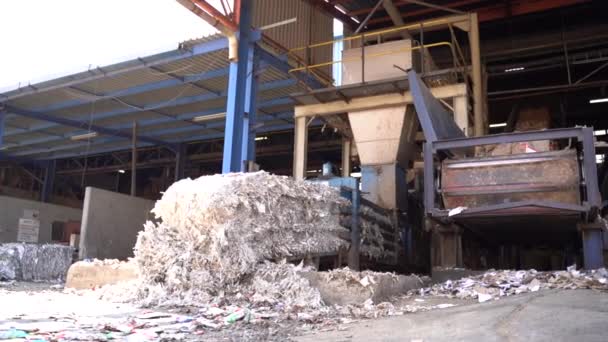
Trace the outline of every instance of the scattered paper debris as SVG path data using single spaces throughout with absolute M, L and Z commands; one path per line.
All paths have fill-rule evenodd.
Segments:
M 492 299 L 546 289 L 591 289 L 608 291 L 608 271 L 604 268 L 588 271 L 577 270 L 575 266 L 571 266 L 565 271 L 541 272 L 534 270 L 505 270 L 499 271 L 491 270 L 481 275 L 469 277 L 454 281 L 448 281 L 425 288 L 408 292 L 410 296 L 422 295 L 427 296 L 440 296 L 452 298 L 471 299 L 476 299 L 481 303 Z

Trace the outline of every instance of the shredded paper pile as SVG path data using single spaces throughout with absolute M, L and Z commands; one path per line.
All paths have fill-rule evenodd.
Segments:
M 174 183 L 156 204 L 153 212 L 161 222 L 147 222 L 135 245 L 135 257 L 141 276 L 137 297 L 150 304 L 193 304 L 215 300 L 219 297 L 237 295 L 256 301 L 266 300 L 272 303 L 276 296 L 285 296 L 281 302 L 296 305 L 318 306 L 321 302 L 318 294 L 306 287 L 306 282 L 297 275 L 293 265 L 266 262 L 305 256 L 309 254 L 335 253 L 349 244 L 339 236 L 349 236 L 339 222 L 339 212 L 347 203 L 336 190 L 325 185 L 296 181 L 287 177 L 271 175 L 265 172 L 204 176 L 195 180 L 187 179 Z
M 490 271 L 478 276 L 465 278 L 455 281 L 449 281 L 426 288 L 410 292 L 411 295 L 421 294 L 419 295 L 444 296 L 465 299 L 477 299 L 480 303 L 501 297 L 530 292 L 535 292 L 542 289 L 592 289 L 604 291 L 608 291 L 608 271 L 603 268 L 596 270 L 586 271 L 576 270 L 576 266 L 570 266 L 566 271 L 540 272 L 533 270 L 522 270 L 516 271 L 510 270 Z

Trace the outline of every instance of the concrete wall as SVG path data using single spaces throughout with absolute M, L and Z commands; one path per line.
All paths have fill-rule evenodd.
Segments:
M 23 217 L 24 209 L 30 209 L 39 211 L 40 228 L 39 233 L 39 242 L 43 243 L 47 243 L 51 241 L 51 236 L 52 222 L 57 221 L 63 222 L 70 221 L 80 221 L 82 216 L 82 210 L 52 204 L 29 200 L 4 196 L 0 196 L 0 242 L 16 242 L 19 218 Z
M 154 217 L 150 212 L 154 205 L 153 201 L 87 186 L 84 200 L 79 255 L 80 259 L 93 258 L 104 259 L 108 258 L 125 259 L 133 255 L 133 248 L 139 231 L 143 229 L 143 224 Z

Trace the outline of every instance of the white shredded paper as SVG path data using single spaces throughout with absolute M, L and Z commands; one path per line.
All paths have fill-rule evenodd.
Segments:
M 320 296 L 307 285 L 307 281 L 297 275 L 298 266 L 268 262 L 312 254 L 337 253 L 339 249 L 347 247 L 348 243 L 339 237 L 348 230 L 340 225 L 340 210 L 348 204 L 335 189 L 323 184 L 296 181 L 288 177 L 271 175 L 263 172 L 204 176 L 194 180 L 185 179 L 173 184 L 156 204 L 152 211 L 161 222 L 147 222 L 136 243 L 134 260 L 138 266 L 141 276 L 137 297 L 147 304 L 191 305 L 216 300 L 225 296 L 246 296 L 253 301 L 274 302 L 279 295 L 283 304 L 298 306 L 320 306 Z

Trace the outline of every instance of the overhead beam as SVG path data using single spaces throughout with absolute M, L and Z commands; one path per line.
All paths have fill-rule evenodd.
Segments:
M 465 12 L 460 10 L 454 9 L 450 7 L 438 5 L 431 3 L 427 1 L 415 0 L 407 0 L 407 2 L 430 8 L 434 8 L 435 9 L 449 12 L 455 14 L 464 14 Z
M 188 121 L 197 116 L 206 115 L 206 113 L 201 115 L 199 111 L 190 115 L 186 114 L 182 114 L 174 117 L 167 117 L 159 119 L 153 119 L 138 121 L 139 127 L 140 129 L 144 129 L 149 126 L 178 121 Z M 77 135 L 86 133 L 89 131 L 80 131 L 78 132 L 72 132 L 68 135 L 54 135 L 46 137 L 35 138 L 19 141 L 16 147 L 23 147 L 32 145 L 57 141 L 64 139 L 69 139 L 71 135 Z M 262 91 L 270 90 L 292 86 L 296 84 L 296 81 L 292 79 L 280 80 L 267 82 L 259 86 L 259 90 Z M 109 126 L 110 129 L 125 130 L 131 127 L 131 124 L 121 124 L 119 125 Z M 197 124 L 199 130 L 208 126 L 207 125 Z M 224 112 L 224 110 L 214 110 L 212 114 Z M 266 105 L 267 101 L 263 103 Z
M 99 67 L 83 72 L 40 83 L 0 94 L 0 101 L 10 101 L 28 95 L 45 92 L 80 84 L 104 78 L 115 76 L 153 66 L 161 65 L 188 58 L 217 51 L 228 48 L 228 40 L 224 37 L 219 37 L 216 39 L 197 44 L 188 49 L 179 49 L 150 56 L 144 58 L 140 58 L 103 67 Z
M 413 103 L 411 92 L 407 91 L 402 94 L 397 93 L 355 98 L 347 102 L 342 100 L 310 105 L 299 105 L 295 106 L 294 113 L 294 117 L 321 116 L 357 111 L 377 109 L 390 107 L 409 104 Z M 430 88 L 432 94 L 437 98 L 443 99 L 466 95 L 466 84 L 455 84 L 451 85 Z
M 62 125 L 82 129 L 91 129 L 89 130 L 100 134 L 109 135 L 129 139 L 133 138 L 131 133 L 130 133 L 119 130 L 111 129 L 81 121 L 74 120 L 42 113 L 25 110 L 8 105 L 4 106 L 8 112 L 34 119 L 52 122 Z M 144 136 L 138 136 L 137 138 L 141 141 L 147 142 L 163 146 L 171 146 L 168 142 Z
M 393 2 L 393 0 L 383 0 L 383 6 L 388 14 L 392 21 L 395 26 L 402 26 L 405 24 L 401 16 L 401 14 Z M 404 39 L 411 39 L 411 35 L 405 30 L 399 32 Z
M 104 145 L 116 142 L 121 140 L 113 137 L 106 137 L 102 138 L 96 138 L 89 142 L 83 142 L 64 144 L 51 147 L 43 147 L 12 152 L 11 155 L 16 156 L 31 156 L 81 148 L 94 148 L 97 146 Z M 188 133 L 195 133 L 198 131 L 213 129 L 219 129 L 224 127 L 224 120 L 221 121 L 208 123 L 203 126 L 193 126 L 195 125 L 173 128 L 167 128 L 146 132 L 146 136 L 151 137 L 155 137 L 173 135 Z M 289 112 L 278 113 L 271 117 L 269 121 L 274 120 L 288 119 L 293 117 L 293 112 L 289 111 Z M 218 109 L 218 113 L 224 109 Z M 132 124 L 128 125 L 132 127 Z
M 497 20 L 510 17 L 538 12 L 563 7 L 574 5 L 592 1 L 590 0 L 543 0 L 531 1 L 521 0 L 513 1 L 509 1 L 495 2 L 491 5 L 472 9 L 470 10 L 478 13 L 479 22 L 484 22 Z M 439 11 L 437 9 L 431 8 L 424 8 L 424 9 L 412 11 L 401 11 L 401 16 L 408 22 L 412 22 L 418 17 Z M 446 7 L 455 8 L 482 2 L 478 0 L 465 0 L 447 4 Z M 369 19 L 369 25 L 381 24 L 391 22 L 391 17 L 385 17 Z M 403 6 L 410 2 L 406 0 L 394 2 L 398 6 Z M 359 11 L 352 11 L 353 15 Z M 364 9 L 366 11 L 371 9 Z
M 109 147 L 88 151 L 83 151 L 45 156 L 37 161 L 49 159 L 61 159 L 77 157 L 97 155 L 101 154 L 128 150 L 130 146 L 126 145 L 126 146 L 118 146 Z M 178 139 L 170 140 L 173 144 L 181 143 L 199 141 L 222 138 L 224 137 L 224 133 L 216 133 L 212 134 L 207 134 L 190 136 L 186 139 Z M 276 125 L 259 128 L 258 133 L 272 132 L 285 130 L 293 128 L 293 124 L 285 124 L 281 125 Z M 138 143 L 138 148 L 154 146 L 156 144 L 147 143 Z
M 437 12 L 438 10 L 434 8 L 427 7 L 422 9 L 414 10 L 401 10 L 403 17 L 411 17 Z M 445 7 L 453 9 L 463 6 L 478 3 L 484 0 L 463 0 L 459 1 L 451 2 L 445 5 Z M 360 9 L 348 12 L 349 15 L 364 15 L 369 13 L 374 9 L 371 7 L 368 8 Z M 412 4 L 407 0 L 392 0 L 396 7 L 400 7 Z

